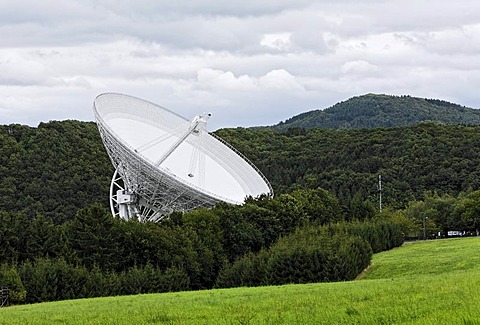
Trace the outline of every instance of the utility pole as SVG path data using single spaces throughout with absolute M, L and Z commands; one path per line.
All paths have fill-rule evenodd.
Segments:
M 381 175 L 379 175 L 378 180 L 379 183 L 378 184 L 379 200 L 379 211 L 381 214 L 382 210 L 382 190 Z

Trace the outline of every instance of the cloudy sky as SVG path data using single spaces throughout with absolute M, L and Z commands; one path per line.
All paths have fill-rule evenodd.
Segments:
M 168 108 L 189 119 L 201 112 L 212 112 L 208 130 L 214 130 L 221 127 L 271 125 L 305 111 L 325 108 L 354 96 L 370 93 L 381 93 L 442 99 L 480 109 L 480 2 L 476 0 L 325 0 L 319 1 L 297 0 L 240 1 L 94 0 L 0 0 L 0 124 L 20 123 L 35 126 L 42 121 L 71 119 L 93 120 L 92 104 L 96 95 L 105 92 L 120 92 L 143 98 Z

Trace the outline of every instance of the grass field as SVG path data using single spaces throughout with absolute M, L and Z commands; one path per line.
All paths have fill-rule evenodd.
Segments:
M 480 324 L 480 238 L 466 238 L 409 243 L 399 248 L 375 255 L 370 269 L 362 276 L 362 280 L 349 282 L 217 290 L 87 299 L 0 308 L 0 324 L 221 324 L 434 324 Z

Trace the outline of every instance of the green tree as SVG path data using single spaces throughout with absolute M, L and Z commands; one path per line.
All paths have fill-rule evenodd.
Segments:
M 376 210 L 373 204 L 368 200 L 362 200 L 360 192 L 357 192 L 350 201 L 348 206 L 347 213 L 347 220 L 362 220 L 371 219 L 376 215 Z
M 17 214 L 1 211 L 0 212 L 0 260 L 3 263 L 12 263 L 18 260 L 19 254 L 17 249 L 19 240 L 19 235 L 15 230 L 14 226 L 16 219 Z
M 252 223 L 247 219 L 252 217 L 251 212 L 257 210 L 252 204 L 245 208 L 232 206 L 225 204 L 221 204 L 215 208 L 215 212 L 219 217 L 221 226 L 223 230 L 223 246 L 227 254 L 228 261 L 232 261 L 248 252 L 255 252 L 261 249 L 264 244 L 264 239 L 260 230 Z
M 40 257 L 47 257 L 54 258 L 62 256 L 68 256 L 70 252 L 67 246 L 67 242 L 63 231 L 63 227 L 55 226 L 50 219 L 41 215 L 36 215 L 26 228 L 26 231 L 28 235 L 26 243 L 26 256 L 31 260 Z
M 90 269 L 97 266 L 104 270 L 115 270 L 121 262 L 119 258 L 121 255 L 120 251 L 123 247 L 118 241 L 116 224 L 118 223 L 105 208 L 97 204 L 79 210 L 73 220 L 66 225 L 66 236 L 75 256 L 79 261 L 83 265 Z
M 226 254 L 222 244 L 224 235 L 219 216 L 211 210 L 200 209 L 183 214 L 183 226 L 191 235 L 193 248 L 196 252 L 200 268 L 198 278 L 190 277 L 190 284 L 193 289 L 204 289 L 212 287 L 219 272 L 226 260 Z
M 20 304 L 25 302 L 26 298 L 26 290 L 19 275 L 17 271 L 16 266 L 12 266 L 7 264 L 0 264 L 0 286 L 7 286 L 9 289 L 9 300 L 10 304 Z
M 474 231 L 477 236 L 480 232 L 480 191 L 475 191 L 467 196 L 463 203 L 464 207 L 464 211 L 461 215 L 462 220 L 465 224 L 468 230 Z
M 301 208 L 310 221 L 322 225 L 339 221 L 343 219 L 339 203 L 336 197 L 327 191 L 321 188 L 316 189 L 296 190 L 290 194 L 299 201 Z

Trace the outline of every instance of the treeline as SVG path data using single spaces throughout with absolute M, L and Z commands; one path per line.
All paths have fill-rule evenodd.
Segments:
M 426 193 L 422 200 L 410 202 L 406 208 L 395 213 L 398 215 L 403 215 L 405 220 L 409 220 L 413 223 L 411 229 L 417 229 L 406 236 L 422 238 L 423 236 L 430 238 L 447 237 L 449 231 L 456 231 L 462 233 L 462 236 L 480 235 L 480 190 L 469 193 L 462 193 L 457 196 L 446 194 L 440 195 L 434 192 L 430 193 Z M 424 233 L 422 234 L 417 233 L 421 228 Z
M 480 126 L 445 125 L 428 122 L 409 127 L 348 130 L 316 129 L 291 129 L 284 133 L 267 130 L 237 128 L 218 130 L 218 134 L 251 159 L 270 181 L 276 193 L 287 192 L 299 188 L 325 188 L 339 198 L 342 205 L 348 207 L 350 201 L 356 196 L 363 200 L 367 199 L 371 202 L 378 202 L 378 175 L 382 175 L 383 203 L 395 208 L 403 208 L 411 201 L 421 200 L 426 192 L 435 191 L 440 195 L 447 194 L 456 196 L 460 193 L 470 192 L 480 188 L 480 146 Z
M 292 263 L 289 269 L 283 269 L 283 275 L 293 272 L 283 280 L 291 283 L 310 281 L 331 281 L 353 277 L 368 265 L 372 252 L 401 244 L 388 235 L 384 224 L 365 216 L 371 231 L 341 230 L 347 217 L 343 215 L 337 199 L 323 189 L 310 190 L 300 190 L 270 198 L 249 199 L 242 207 L 222 204 L 211 210 L 198 210 L 187 213 L 174 213 L 160 224 L 128 221 L 112 218 L 109 212 L 98 204 L 79 210 L 73 219 L 60 225 L 55 225 L 50 218 L 39 215 L 30 220 L 25 214 L 1 213 L 0 246 L 0 259 L 3 263 L 0 274 L 0 281 L 11 288 L 13 302 L 18 303 L 122 294 L 206 289 L 223 285 L 218 278 L 221 271 L 223 282 L 230 267 L 247 254 L 269 254 L 275 256 L 278 265 L 282 257 L 271 252 L 282 252 L 286 241 L 304 245 L 299 250 L 308 250 L 301 259 L 312 258 L 311 265 L 331 264 L 331 258 L 321 259 L 315 250 L 322 251 L 327 256 L 335 256 L 340 263 L 334 267 L 336 273 L 327 277 L 330 267 L 322 272 L 322 278 L 300 276 Z M 392 238 L 386 247 L 378 247 L 373 244 L 385 238 Z M 396 226 L 396 238 L 403 238 L 402 226 Z M 330 228 L 321 228 L 330 223 L 340 223 Z M 320 228 L 318 238 L 312 232 Z M 304 229 L 304 236 L 299 229 Z M 276 270 L 282 269 L 277 265 Z
M 105 272 L 97 268 L 90 270 L 83 266 L 77 266 L 69 264 L 62 258 L 57 259 L 39 258 L 32 262 L 26 262 L 19 265 L 10 265 L 6 264 L 0 265 L 0 281 L 9 286 L 9 299 L 12 304 L 33 303 L 62 300 L 136 294 L 179 291 L 190 290 L 189 278 L 184 270 L 176 268 L 160 269 L 149 264 L 144 267 L 134 267 L 122 272 Z
M 285 131 L 289 128 L 320 128 L 343 129 L 390 127 L 408 126 L 427 121 L 439 122 L 449 124 L 457 124 L 480 125 L 480 112 L 476 109 L 462 106 L 442 100 L 417 98 L 409 96 L 397 96 L 373 94 L 367 94 L 360 96 L 353 97 L 323 110 L 314 110 L 297 115 L 270 128 Z
M 327 282 L 352 280 L 362 272 L 370 263 L 372 254 L 400 246 L 404 240 L 403 228 L 400 224 L 382 221 L 358 222 L 346 222 L 318 227 L 307 227 L 299 228 L 292 234 L 282 238 L 269 248 L 263 249 L 257 253 L 249 253 L 238 259 L 231 265 L 223 269 L 219 275 L 215 285 L 219 288 L 245 286 L 276 285 L 295 283 Z

